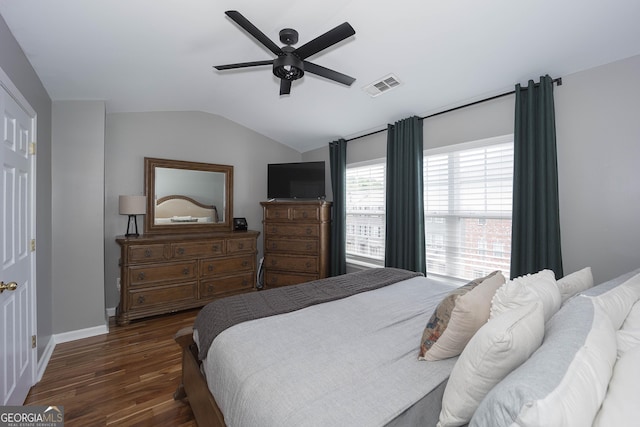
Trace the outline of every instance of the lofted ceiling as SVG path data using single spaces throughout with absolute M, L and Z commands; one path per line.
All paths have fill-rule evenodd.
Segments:
M 0 12 L 53 100 L 105 100 L 107 112 L 180 111 L 201 111 L 217 114 L 303 152 L 326 145 L 339 137 L 350 138 L 383 128 L 388 124 L 411 115 L 424 115 L 513 89 L 514 84 L 548 74 L 554 78 L 640 54 L 640 0 L 447 0 L 396 0 L 387 2 L 366 0 L 266 0 L 0 0 Z M 274 55 L 224 14 L 225 10 L 237 10 L 280 47 L 279 30 L 289 27 L 299 31 L 298 47 L 347 20 L 357 33 L 307 60 L 357 78 L 350 88 L 309 73 L 293 83 L 290 95 L 279 96 L 279 81 L 268 66 L 225 71 L 214 70 L 213 65 L 273 59 Z M 362 88 L 392 73 L 402 85 L 373 98 Z

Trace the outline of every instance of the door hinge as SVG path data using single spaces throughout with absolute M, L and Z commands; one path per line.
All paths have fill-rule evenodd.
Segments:
M 30 245 L 32 253 L 33 252 L 35 252 L 36 248 L 36 241 L 35 239 L 31 239 Z
M 32 343 L 32 348 L 36 348 L 37 344 L 37 340 L 36 335 L 32 335 L 31 339 Z
M 29 145 L 29 154 L 31 155 L 35 155 L 36 153 L 36 142 L 31 142 Z

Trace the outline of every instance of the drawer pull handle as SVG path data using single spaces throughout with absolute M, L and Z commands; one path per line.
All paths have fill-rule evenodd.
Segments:
M 152 252 L 150 249 L 146 249 L 144 253 L 144 256 L 148 258 L 151 257 L 152 253 Z
M 278 245 L 276 243 L 272 243 L 271 246 L 272 249 L 277 249 Z
M 277 227 L 272 227 L 272 233 L 277 233 L 278 230 Z
M 307 218 L 308 217 L 308 213 L 307 212 L 303 212 L 303 218 Z
M 244 243 L 239 243 L 238 246 L 239 249 L 244 249 Z
M 221 249 L 218 248 L 220 248 L 218 244 L 214 244 L 212 248 L 214 252 L 217 252 Z
M 186 276 L 187 275 L 189 275 L 190 271 L 191 270 L 187 267 L 186 266 L 183 270 L 183 274 Z
M 275 260 L 271 260 L 271 264 L 272 266 L 276 266 L 277 265 L 277 261 Z
M 179 255 L 183 255 L 185 252 L 184 248 L 181 247 L 177 249 L 177 252 Z
M 215 287 L 211 284 L 207 286 L 209 287 L 207 288 L 208 292 L 213 292 L 214 288 Z
M 248 285 L 248 280 L 245 278 L 242 283 L 244 287 L 245 286 Z
M 145 303 L 145 297 L 143 296 L 138 296 L 137 301 L 138 304 L 141 304 Z
M 249 261 L 245 260 L 242 262 L 242 266 L 245 267 L 247 267 L 249 263 L 247 262 Z
M 307 268 L 311 268 L 312 265 L 311 262 L 307 262 L 306 265 Z
M 145 278 L 145 273 L 143 272 L 139 272 L 137 277 L 139 281 L 140 280 L 144 280 Z
M 307 228 L 306 230 L 306 234 L 309 235 L 312 233 L 312 229 L 311 228 Z
M 214 270 L 214 266 L 213 264 L 209 264 L 207 268 L 209 272 L 212 272 Z

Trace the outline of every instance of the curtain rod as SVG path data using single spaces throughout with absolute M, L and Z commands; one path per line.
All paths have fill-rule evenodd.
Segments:
M 475 101 L 462 105 L 445 110 L 422 117 L 418 118 L 421 120 L 452 112 L 461 109 L 503 97 L 515 94 L 515 88 L 514 90 L 506 92 L 483 99 Z M 369 136 L 383 132 L 387 130 L 387 128 L 386 128 L 375 131 L 346 140 L 346 141 L 350 141 Z M 561 77 L 552 80 L 552 84 L 554 83 L 558 86 L 562 86 L 562 78 Z M 539 86 L 539 83 L 535 83 L 535 87 Z M 523 87 L 522 89 L 527 90 L 527 87 Z

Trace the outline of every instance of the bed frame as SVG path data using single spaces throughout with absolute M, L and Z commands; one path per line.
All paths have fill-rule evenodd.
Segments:
M 193 327 L 186 327 L 179 330 L 174 337 L 175 341 L 180 345 L 182 352 L 182 380 L 173 396 L 175 400 L 187 400 L 194 414 L 196 421 L 199 426 L 226 427 L 223 415 L 216 402 L 209 390 L 204 376 L 201 371 L 200 367 L 201 363 L 197 357 L 198 349 L 193 339 Z

